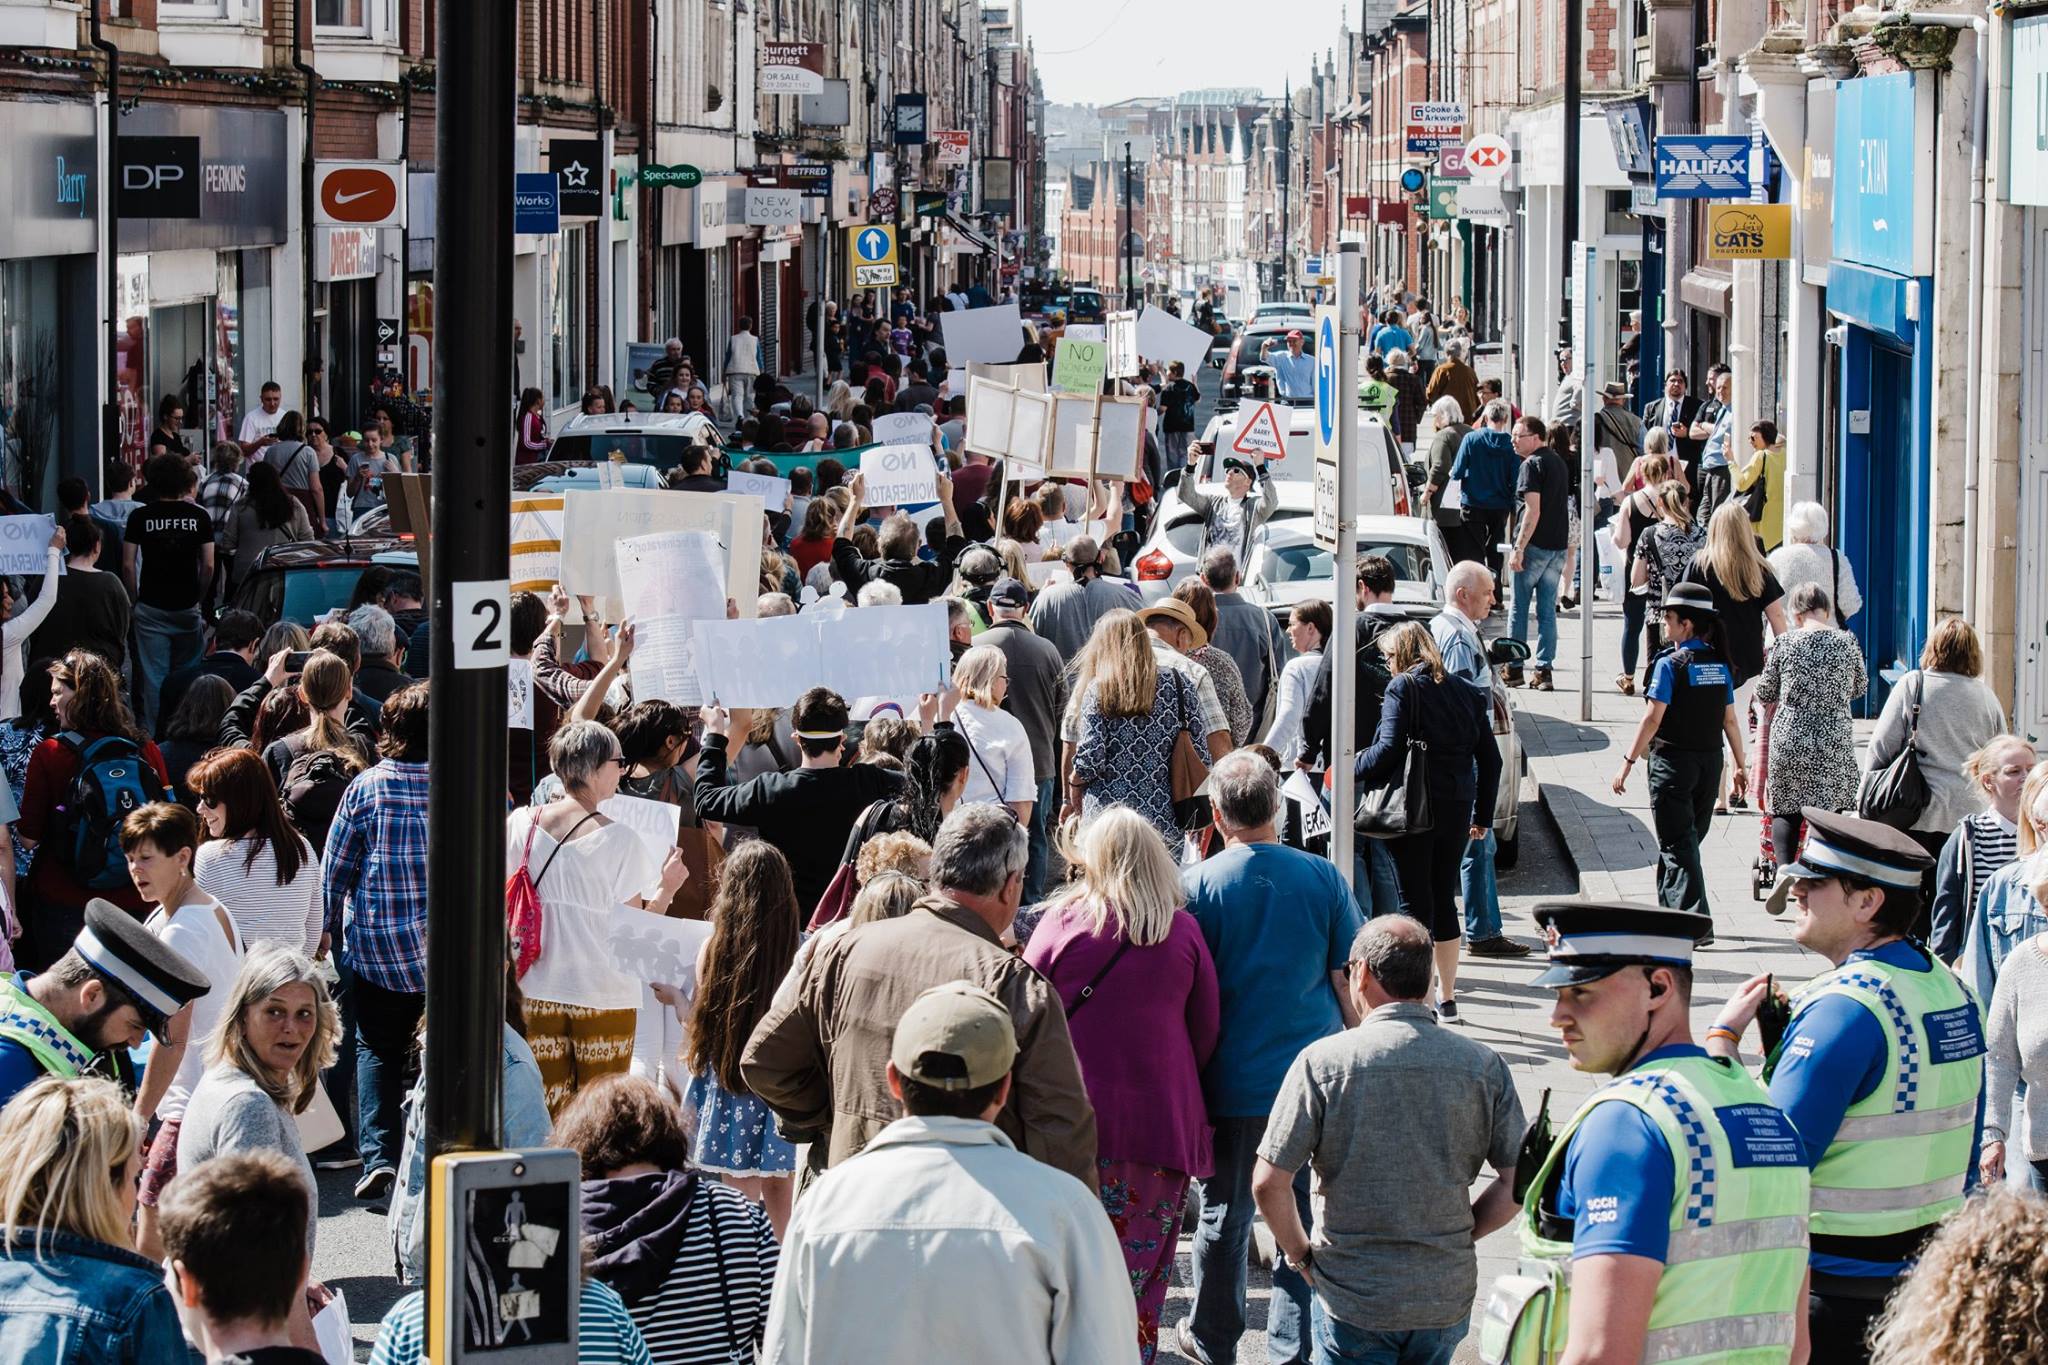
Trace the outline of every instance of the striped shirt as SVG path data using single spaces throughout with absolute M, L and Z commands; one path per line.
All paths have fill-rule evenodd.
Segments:
M 323 873 L 326 931 L 341 945 L 342 959 L 350 969 L 376 985 L 392 991 L 420 993 L 425 991 L 428 765 L 385 759 L 358 775 L 344 791 L 328 832 Z
M 1988 809 L 1966 817 L 1962 823 L 1969 843 L 1971 883 L 1967 889 L 1968 895 L 1966 918 L 1975 911 L 1985 887 L 1997 871 L 2017 858 L 2017 826 L 2006 822 L 1995 810 Z
M 665 1365 L 721 1365 L 734 1360 L 753 1360 L 764 1335 L 778 1251 L 772 1228 L 761 1209 L 716 1180 L 700 1179 L 684 1220 L 689 1226 L 674 1265 L 656 1293 L 628 1309 L 644 1336 L 653 1359 Z
M 280 887 L 275 853 L 268 839 L 252 835 L 241 839 L 209 841 L 201 845 L 192 864 L 196 884 L 230 911 L 248 944 L 273 939 L 312 956 L 317 949 L 322 926 L 322 879 L 319 859 L 302 840 L 302 860 L 296 875 L 289 883 Z M 248 861 L 252 841 L 258 846 L 253 864 Z
M 576 1357 L 580 1365 L 654 1365 L 648 1347 L 616 1292 L 602 1283 L 586 1278 L 582 1283 Z M 369 1359 L 371 1365 L 418 1365 L 424 1358 L 424 1291 L 415 1290 L 402 1297 L 384 1317 Z

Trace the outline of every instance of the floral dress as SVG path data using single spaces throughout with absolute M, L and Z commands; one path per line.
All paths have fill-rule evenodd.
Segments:
M 0 723 L 0 770 L 4 775 L 13 800 L 14 809 L 19 810 L 28 768 L 34 752 L 48 735 L 46 727 L 39 723 L 13 719 Z M 22 847 L 17 841 L 14 852 L 17 884 L 26 885 L 37 851 Z
M 692 1163 L 699 1169 L 722 1175 L 751 1176 L 789 1176 L 795 1172 L 795 1146 L 777 1135 L 771 1113 L 757 1095 L 728 1091 L 710 1072 L 691 1074 L 685 1093 L 685 1110 L 694 1115 Z
M 1694 556 L 1705 542 L 1705 528 L 1694 523 L 1683 529 L 1661 519 L 1641 534 L 1635 542 L 1635 557 L 1647 562 L 1649 570 L 1647 586 L 1649 610 L 1654 614 L 1659 610 L 1670 588 L 1683 580 Z
M 1763 809 L 1770 814 L 1792 814 L 1809 805 L 1830 811 L 1854 809 L 1859 775 L 1850 705 L 1867 691 L 1866 666 L 1853 635 L 1833 628 L 1800 628 L 1775 640 L 1756 683 L 1755 700 L 1759 705 L 1777 704 L 1770 727 Z
M 1071 779 L 1085 787 L 1082 812 L 1084 822 L 1110 805 L 1125 805 L 1150 821 L 1171 850 L 1180 850 L 1183 836 L 1173 811 L 1171 763 L 1177 732 L 1186 729 L 1205 765 L 1211 761 L 1195 685 L 1174 669 L 1160 668 L 1151 712 L 1142 717 L 1112 717 L 1100 710 L 1097 684 L 1091 684 L 1083 700 Z

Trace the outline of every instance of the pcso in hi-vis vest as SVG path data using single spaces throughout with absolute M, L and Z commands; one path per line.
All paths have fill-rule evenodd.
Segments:
M 211 988 L 207 977 L 180 953 L 169 947 L 118 906 L 96 898 L 85 907 L 84 926 L 67 952 L 39 976 L 20 973 L 0 977 L 0 1107 L 45 1074 L 67 1080 L 95 1070 L 127 1083 L 125 1049 L 140 1045 L 147 1033 L 170 1042 L 190 1026 L 189 1004 Z
M 1983 1111 L 1985 1041 L 1978 1002 L 1948 968 L 1905 935 L 1921 910 L 1922 876 L 1930 860 L 1910 837 L 1881 824 L 1808 807 L 1806 841 L 1766 907 L 1782 914 L 1788 893 L 1797 906 L 1791 937 L 1835 965 L 1795 993 L 1790 1020 L 1764 1066 L 1770 1094 L 1794 1122 L 1812 1172 L 1812 1359 L 1818 1364 L 1866 1361 L 1865 1328 L 1942 1218 L 1960 1206 L 1977 1170 Z M 1709 1049 L 1732 1058 L 1741 1035 L 1767 999 L 1769 978 L 1755 978 L 1726 1005 L 1709 1035 Z
M 1796 1132 L 1759 1083 L 1736 1063 L 1712 1057 L 1692 1041 L 1689 1020 L 1693 949 L 1707 922 L 1691 913 L 1621 904 L 1553 902 L 1537 906 L 1534 916 L 1550 941 L 1550 968 L 1537 982 L 1558 992 L 1552 1016 L 1575 1069 L 1615 1077 L 1580 1106 L 1541 1160 L 1523 1198 L 1520 1272 L 1495 1282 L 1481 1328 L 1481 1359 L 1525 1365 L 1588 1361 L 1712 1362 L 1762 1365 L 1790 1361 L 1804 1345 L 1808 1178 Z
M 1652 820 L 1659 846 L 1658 903 L 1664 907 L 1709 915 L 1700 847 L 1712 824 L 1721 773 L 1721 745 L 1725 739 L 1734 763 L 1730 790 L 1740 798 L 1746 786 L 1746 761 L 1722 627 L 1710 591 L 1703 584 L 1673 584 L 1661 607 L 1666 648 L 1653 659 L 1644 715 L 1611 784 L 1615 794 L 1623 793 L 1630 771 L 1647 756 Z M 1710 922 L 1700 942 L 1714 941 Z

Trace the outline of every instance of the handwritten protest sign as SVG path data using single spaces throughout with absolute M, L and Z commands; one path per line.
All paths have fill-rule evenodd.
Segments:
M 623 539 L 617 547 L 617 562 L 626 614 L 635 623 L 636 641 L 630 665 L 636 699 L 663 699 L 681 705 L 701 705 L 704 699 L 699 684 L 691 625 L 697 619 L 724 618 L 723 548 L 711 534 L 701 531 L 680 531 Z
M 47 552 L 55 527 L 54 519 L 47 515 L 0 516 L 0 573 L 12 575 L 39 575 L 47 572 Z
M 787 478 L 758 474 L 734 469 L 727 477 L 727 490 L 730 494 L 759 496 L 766 514 L 779 514 L 785 510 L 790 497 L 791 485 Z
M 913 444 L 929 447 L 934 425 L 932 418 L 922 413 L 915 412 L 884 413 L 874 418 L 871 428 L 876 443 L 886 445 L 900 445 Z
M 936 467 L 930 449 L 922 446 L 884 446 L 867 450 L 861 457 L 861 474 L 865 485 L 864 499 L 869 506 L 901 506 L 927 504 L 937 500 Z

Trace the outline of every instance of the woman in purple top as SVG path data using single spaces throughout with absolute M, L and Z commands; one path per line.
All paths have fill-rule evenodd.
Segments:
M 1184 909 L 1178 867 L 1152 823 L 1124 806 L 1111 806 L 1085 825 L 1068 857 L 1079 878 L 1060 893 L 1031 936 L 1024 956 L 1059 992 L 1097 1123 L 1099 1193 L 1122 1245 L 1137 1301 L 1141 1360 L 1150 1363 L 1156 1355 L 1160 1313 L 1171 1279 L 1181 1209 L 1191 1178 L 1212 1172 L 1211 1137 L 1199 1074 L 1215 1047 L 1218 1027 L 1218 988 L 1213 960 L 1198 925 Z

